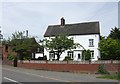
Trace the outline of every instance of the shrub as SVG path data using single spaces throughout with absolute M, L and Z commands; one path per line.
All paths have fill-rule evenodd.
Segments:
M 47 56 L 45 56 L 47 55 L 43 56 L 43 60 L 47 60 Z
M 17 58 L 13 53 L 10 53 L 8 56 L 8 60 L 13 60 Z
M 109 73 L 105 68 L 104 64 L 101 64 L 98 69 L 98 73 L 103 74 L 109 74 Z
M 38 57 L 38 60 L 43 60 L 43 57 Z
M 64 61 L 71 60 L 72 60 L 71 57 L 67 56 L 66 56 L 64 60 Z
M 23 57 L 23 60 L 31 60 L 31 57 Z

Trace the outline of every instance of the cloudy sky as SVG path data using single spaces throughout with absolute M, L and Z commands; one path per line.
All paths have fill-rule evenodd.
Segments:
M 41 2 L 34 0 L 35 1 L 31 0 L 29 2 L 24 0 L 25 1 L 21 0 L 20 2 L 15 2 L 14 0 L 10 2 L 6 0 L 1 3 L 0 4 L 0 9 L 2 10 L 0 14 L 2 20 L 0 20 L 1 30 L 2 28 L 2 33 L 4 36 L 4 38 L 10 37 L 13 32 L 18 31 L 23 31 L 28 30 L 30 36 L 36 36 L 38 40 L 39 39 L 43 39 L 43 36 L 46 30 L 48 25 L 56 25 L 60 24 L 60 18 L 63 17 L 65 18 L 66 24 L 72 24 L 77 23 L 88 22 L 99 21 L 100 23 L 101 36 L 102 35 L 107 36 L 110 32 L 111 28 L 118 27 L 118 0 L 115 0 L 111 2 L 108 1 L 112 1 L 111 0 L 104 2 L 96 2 L 92 1 L 87 2 L 87 0 L 86 1 L 86 2 L 81 1 L 69 2 L 68 1 L 64 2 L 54 2 L 56 1 L 50 2 Z

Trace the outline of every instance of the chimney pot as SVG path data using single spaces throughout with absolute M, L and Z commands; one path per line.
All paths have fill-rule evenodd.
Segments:
M 26 30 L 26 37 L 28 37 L 28 30 Z
M 63 16 L 61 19 L 61 26 L 64 26 L 65 24 L 65 20 Z

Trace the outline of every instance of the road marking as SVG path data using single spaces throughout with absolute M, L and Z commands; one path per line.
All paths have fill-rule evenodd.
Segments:
M 5 77 L 3 78 L 13 82 L 20 84 L 21 84 L 23 83 L 19 83 L 19 82 L 14 80 L 7 77 Z
M 10 71 L 22 73 L 29 75 L 38 76 L 38 77 L 50 79 L 59 81 L 66 82 L 73 82 L 71 81 L 60 79 L 49 77 L 47 77 L 35 74 L 24 72 L 16 70 L 12 70 L 7 68 L 3 68 L 5 71 L 5 69 Z

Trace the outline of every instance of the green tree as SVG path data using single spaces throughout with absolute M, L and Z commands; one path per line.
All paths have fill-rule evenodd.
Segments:
M 14 34 L 13 32 L 11 39 L 9 43 L 11 46 L 13 51 L 17 52 L 18 56 L 20 60 L 23 60 L 23 58 L 31 58 L 32 52 L 34 52 L 38 49 L 36 48 L 39 48 L 43 50 L 43 46 L 42 48 L 35 40 L 35 38 L 31 38 L 27 37 L 24 36 L 24 32 L 15 32 Z
M 113 38 L 111 39 L 116 39 L 120 40 L 120 28 L 115 27 L 114 29 L 113 27 L 108 37 Z
M 57 60 L 59 60 L 60 56 L 62 53 L 63 52 L 66 50 L 74 49 L 78 47 L 80 44 L 76 43 L 75 44 L 73 38 L 68 38 L 68 36 L 64 35 L 57 35 L 59 36 L 55 36 L 55 38 L 50 38 L 49 40 L 45 39 L 44 41 L 45 43 L 45 48 L 48 50 L 55 52 L 55 53 L 57 56 Z
M 101 59 L 106 60 L 115 59 L 113 60 L 120 59 L 120 42 L 117 40 L 110 38 L 105 39 L 105 38 L 100 41 L 100 46 L 99 50 L 101 51 Z
M 91 58 L 91 53 L 89 49 L 87 50 L 83 50 L 82 53 L 82 60 L 90 60 Z
M 91 53 L 89 49 L 85 52 L 85 60 L 90 60 L 91 58 Z

